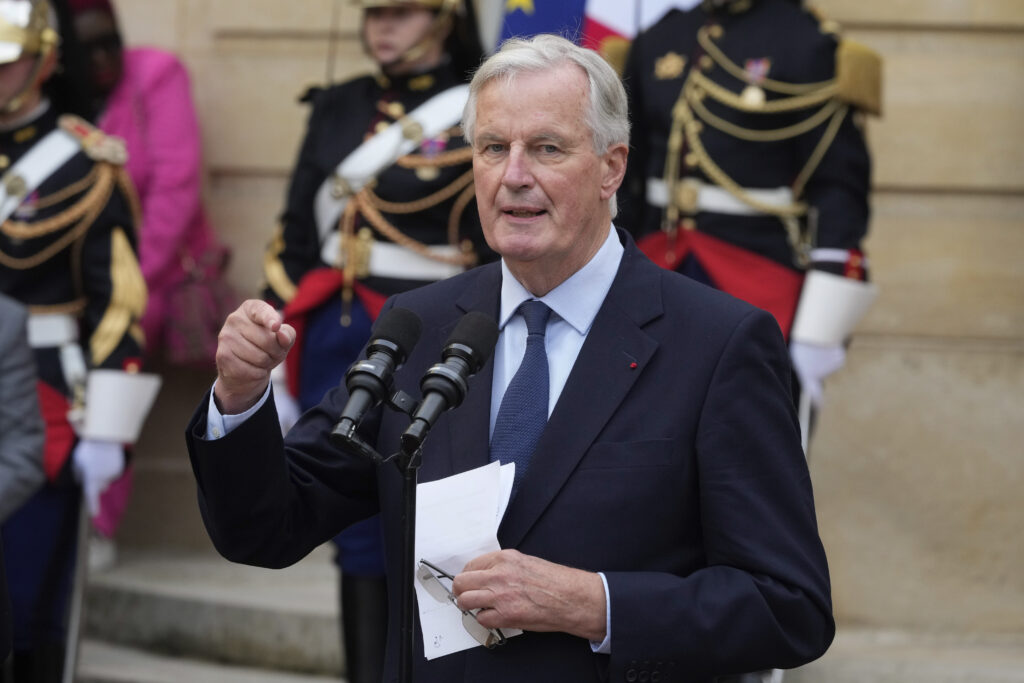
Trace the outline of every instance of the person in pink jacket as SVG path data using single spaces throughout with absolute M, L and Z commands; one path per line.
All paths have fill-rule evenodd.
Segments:
M 151 358 L 163 346 L 169 294 L 185 275 L 192 262 L 202 265 L 225 255 L 206 218 L 201 199 L 202 166 L 201 137 L 186 68 L 174 54 L 154 48 L 123 48 L 114 11 L 109 0 L 70 0 L 76 32 L 91 59 L 93 92 L 99 108 L 97 127 L 126 141 L 128 153 L 127 169 L 139 195 L 142 215 L 139 258 L 150 296 L 142 325 L 145 332 L 147 353 Z
M 174 321 L 169 309 L 172 294 L 193 267 L 217 270 L 227 257 L 227 250 L 219 243 L 206 218 L 201 198 L 202 162 L 200 130 L 190 90 L 189 74 L 179 59 L 166 51 L 150 48 L 124 48 L 114 9 L 108 0 L 69 0 L 75 31 L 90 61 L 91 91 L 96 103 L 98 128 L 125 141 L 128 154 L 126 169 L 137 191 L 142 219 L 139 228 L 139 262 L 149 293 L 146 311 L 141 323 L 145 336 L 147 358 L 152 359 L 167 354 L 169 325 Z M 97 568 L 113 562 L 112 538 L 123 514 L 131 486 L 130 468 L 103 496 L 100 513 L 92 520 L 99 536 L 90 556 Z

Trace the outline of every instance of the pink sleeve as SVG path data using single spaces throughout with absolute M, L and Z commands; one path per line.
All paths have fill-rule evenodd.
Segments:
M 142 133 L 149 167 L 147 185 L 141 198 L 143 224 L 140 237 L 140 262 L 146 281 L 154 289 L 160 286 L 175 262 L 192 223 L 200 219 L 202 162 L 200 130 L 191 96 L 189 79 L 185 67 L 170 54 L 150 52 L 147 56 L 158 57 L 143 65 L 141 101 L 145 129 Z

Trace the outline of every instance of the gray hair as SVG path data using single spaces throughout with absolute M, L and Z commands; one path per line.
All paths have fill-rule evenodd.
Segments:
M 628 144 L 630 128 L 626 93 L 619 77 L 611 66 L 596 52 L 578 46 L 558 35 L 541 34 L 529 39 L 510 39 L 504 42 L 498 51 L 484 62 L 475 73 L 471 81 L 468 99 L 463 112 L 463 129 L 465 138 L 472 147 L 475 129 L 477 100 L 480 92 L 486 84 L 495 79 L 503 79 L 510 84 L 518 73 L 543 71 L 566 64 L 574 64 L 581 68 L 588 78 L 589 104 L 585 112 L 585 121 L 592 134 L 592 143 L 595 153 L 602 154 L 610 147 L 617 144 Z M 612 217 L 618 212 L 614 194 L 608 202 Z

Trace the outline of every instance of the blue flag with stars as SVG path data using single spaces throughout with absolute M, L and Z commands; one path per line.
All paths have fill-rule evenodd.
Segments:
M 583 19 L 586 0 L 504 0 L 504 18 L 501 35 L 501 41 L 511 37 L 528 37 L 541 33 L 555 33 L 578 43 L 582 34 Z

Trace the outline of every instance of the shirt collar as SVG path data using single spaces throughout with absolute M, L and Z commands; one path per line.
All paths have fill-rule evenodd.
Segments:
M 539 299 L 550 307 L 554 313 L 573 327 L 579 334 L 584 335 L 588 332 L 615 277 L 624 251 L 615 227 L 611 224 L 607 239 L 591 260 L 569 278 Z M 501 303 L 498 328 L 504 328 L 521 303 L 535 298 L 511 273 L 503 259 L 501 263 L 502 274 Z

